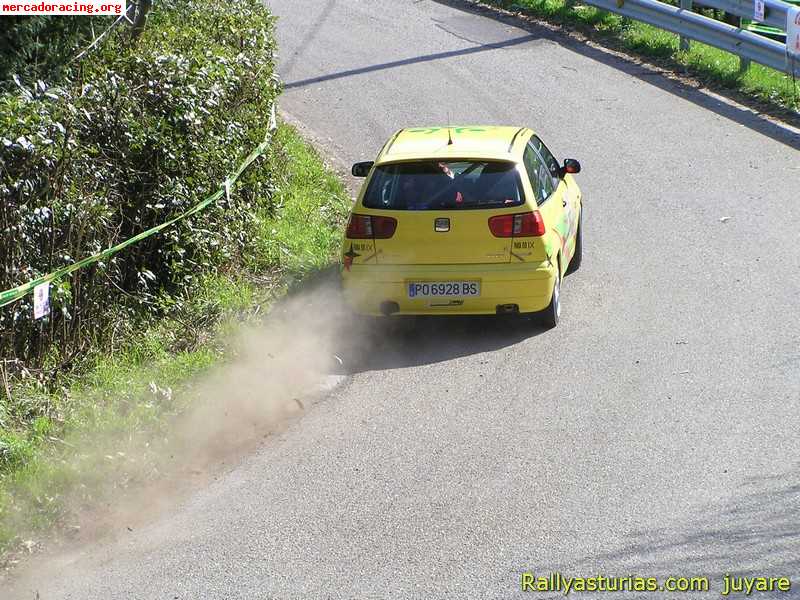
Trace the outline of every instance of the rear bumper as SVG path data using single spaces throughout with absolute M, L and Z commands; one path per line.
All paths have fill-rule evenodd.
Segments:
M 556 266 L 549 261 L 539 263 L 464 265 L 352 265 L 351 270 L 342 269 L 342 285 L 345 302 L 357 313 L 376 316 L 382 314 L 381 305 L 388 302 L 397 304 L 397 314 L 414 315 L 459 314 L 496 314 L 500 305 L 516 305 L 521 313 L 543 310 L 549 305 L 556 276 Z M 409 298 L 407 286 L 408 281 L 455 281 L 460 280 L 480 281 L 481 288 L 479 297 L 449 298 Z

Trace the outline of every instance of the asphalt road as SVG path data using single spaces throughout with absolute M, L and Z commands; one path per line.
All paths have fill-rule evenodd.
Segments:
M 117 542 L 98 545 L 60 564 L 34 585 L 42 599 L 403 598 L 515 598 L 523 570 L 569 575 L 708 576 L 714 593 L 680 597 L 718 597 L 724 574 L 793 577 L 791 593 L 757 593 L 758 598 L 800 598 L 800 261 L 800 136 L 722 100 L 545 29 L 517 27 L 454 2 L 379 0 L 268 0 L 279 18 L 280 70 L 286 86 L 281 109 L 307 126 L 342 163 L 373 158 L 389 133 L 402 126 L 452 123 L 529 125 L 538 131 L 557 156 L 581 159 L 585 206 L 583 268 L 564 281 L 562 322 L 554 331 L 538 332 L 486 319 L 409 325 L 345 365 L 352 373 L 339 388 L 232 471 L 160 519 Z

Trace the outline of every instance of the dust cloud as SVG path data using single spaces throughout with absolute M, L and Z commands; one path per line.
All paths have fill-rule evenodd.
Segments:
M 112 439 L 94 440 L 90 447 L 82 447 L 73 469 L 80 473 L 81 486 L 65 495 L 70 508 L 57 531 L 44 542 L 34 536 L 41 556 L 15 556 L 21 564 L 4 577 L 0 571 L 0 586 L 25 587 L 31 573 L 40 578 L 87 547 L 102 541 L 108 543 L 176 508 L 184 497 L 235 466 L 245 456 L 302 416 L 308 407 L 332 389 L 354 363 L 371 337 L 369 320 L 357 318 L 342 304 L 337 267 L 332 267 L 303 280 L 301 286 L 276 303 L 258 325 L 244 327 L 225 343 L 229 350 L 225 362 L 191 384 L 188 408 L 157 432 L 126 440 Z M 152 388 L 141 393 L 172 394 L 151 383 Z
M 194 407 L 176 424 L 174 444 L 179 450 L 186 464 L 196 468 L 238 454 L 245 447 L 273 433 L 280 424 L 303 413 L 308 403 L 327 390 L 346 372 L 342 355 L 351 360 L 358 345 L 357 340 L 368 334 L 368 327 L 362 320 L 355 317 L 341 303 L 337 272 L 332 269 L 322 272 L 278 303 L 260 326 L 243 331 L 233 345 L 236 353 L 235 359 L 205 379 L 199 386 Z

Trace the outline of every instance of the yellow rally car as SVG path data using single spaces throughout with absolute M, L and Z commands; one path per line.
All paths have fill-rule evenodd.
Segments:
M 532 129 L 515 127 L 474 126 L 401 129 L 388 140 L 375 161 L 353 164 L 352 174 L 367 178 L 349 217 L 342 252 L 341 275 L 345 302 L 358 313 L 368 315 L 417 315 L 538 313 L 544 325 L 555 327 L 560 317 L 560 288 L 563 275 L 580 267 L 582 247 L 581 236 L 582 195 L 572 175 L 580 171 L 580 163 L 568 158 L 562 167 Z

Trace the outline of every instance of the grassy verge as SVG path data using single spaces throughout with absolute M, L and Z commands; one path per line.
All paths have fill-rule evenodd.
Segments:
M 287 125 L 278 129 L 268 159 L 268 170 L 273 176 L 275 201 L 257 214 L 257 232 L 241 266 L 237 271 L 207 275 L 192 293 L 176 300 L 174 309 L 166 308 L 166 317 L 118 343 L 75 374 L 64 377 L 54 391 L 31 379 L 10 381 L 11 401 L 0 405 L 0 535 L 0 553 L 23 544 L 31 545 L 30 540 L 57 523 L 66 524 L 71 507 L 94 504 L 109 488 L 130 485 L 131 480 L 148 472 L 149 457 L 139 441 L 167 434 L 171 422 L 193 402 L 193 379 L 229 357 L 231 333 L 244 323 L 258 319 L 273 300 L 282 294 L 290 281 L 329 264 L 335 254 L 349 200 L 339 179 L 324 167 L 318 155 Z M 44 406 L 50 408 L 32 421 L 26 416 Z
M 495 4 L 507 9 L 520 11 L 556 24 L 572 26 L 587 35 L 608 42 L 613 46 L 649 58 L 683 68 L 706 84 L 737 90 L 757 99 L 784 109 L 798 109 L 798 92 L 792 78 L 787 75 L 753 62 L 746 72 L 740 72 L 738 56 L 692 41 L 688 51 L 681 51 L 679 45 L 679 36 L 643 23 L 624 18 L 590 6 L 578 4 L 572 9 L 566 7 L 564 0 L 487 0 L 491 4 Z

